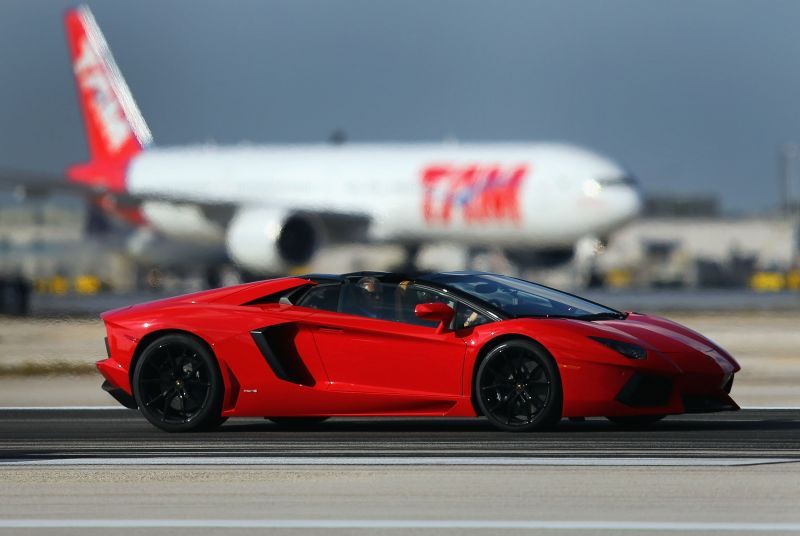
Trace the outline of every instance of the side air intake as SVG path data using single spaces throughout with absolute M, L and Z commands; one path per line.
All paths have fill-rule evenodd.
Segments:
M 306 367 L 297 351 L 294 341 L 297 334 L 297 327 L 292 324 L 284 324 L 251 331 L 251 336 L 271 369 L 280 380 L 307 386 L 313 386 L 316 382 Z

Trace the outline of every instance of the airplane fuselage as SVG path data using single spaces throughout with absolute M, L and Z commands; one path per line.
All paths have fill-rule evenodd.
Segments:
M 147 199 L 160 198 L 144 204 L 144 215 L 149 222 L 165 234 L 176 237 L 206 240 L 224 239 L 225 229 L 196 206 L 230 205 L 253 211 L 331 212 L 366 217 L 369 221 L 369 238 L 388 241 L 450 240 L 475 245 L 495 245 L 503 247 L 545 247 L 568 246 L 588 234 L 603 235 L 634 217 L 641 207 L 638 189 L 624 181 L 625 171 L 613 162 L 587 150 L 564 144 L 496 144 L 358 144 L 339 146 L 208 147 L 146 150 L 135 157 L 128 168 L 127 191 Z
M 65 25 L 91 160 L 67 170 L 71 180 L 112 196 L 129 196 L 139 209 L 132 210 L 129 219 L 146 222 L 168 237 L 205 244 L 215 252 L 223 246 L 232 261 L 252 272 L 272 272 L 308 262 L 327 243 L 372 241 L 397 242 L 414 246 L 427 241 L 444 241 L 467 245 L 527 250 L 571 247 L 584 236 L 604 236 L 635 216 L 642 207 L 638 189 L 621 167 L 596 153 L 567 144 L 479 143 L 371 144 L 158 148 L 89 8 L 84 6 L 66 12 Z

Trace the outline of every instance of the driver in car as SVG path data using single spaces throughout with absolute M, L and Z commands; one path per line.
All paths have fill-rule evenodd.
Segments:
M 380 282 L 374 277 L 366 276 L 359 279 L 356 283 L 355 313 L 370 318 L 379 319 L 382 306 L 382 296 L 380 286 Z

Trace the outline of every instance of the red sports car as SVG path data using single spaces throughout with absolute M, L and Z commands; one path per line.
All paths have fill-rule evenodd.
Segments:
M 137 305 L 104 313 L 109 357 L 96 364 L 106 380 L 103 387 L 126 407 L 139 408 L 146 419 L 163 430 L 174 432 L 214 428 L 229 417 L 264 417 L 283 423 L 317 422 L 332 416 L 485 416 L 497 428 L 508 431 L 528 431 L 553 425 L 563 417 L 604 416 L 620 424 L 646 424 L 671 414 L 739 409 L 729 395 L 738 364 L 726 351 L 692 330 L 662 318 L 635 313 L 623 313 L 576 296 L 513 277 L 477 272 L 452 272 L 415 275 L 361 272 L 341 275 L 313 275 L 275 279 L 218 289 Z

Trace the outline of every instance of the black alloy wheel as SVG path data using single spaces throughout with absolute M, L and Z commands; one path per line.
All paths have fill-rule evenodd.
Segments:
M 181 334 L 170 334 L 157 339 L 144 350 L 135 367 L 133 381 L 135 398 L 140 411 L 147 420 L 162 430 L 173 432 L 205 430 L 216 427 L 226 420 L 220 416 L 223 390 L 223 385 L 215 357 L 205 345 L 193 337 Z
M 481 411 L 495 427 L 505 431 L 522 432 L 545 428 L 553 425 L 561 419 L 561 398 L 562 394 L 559 374 L 553 359 L 542 349 L 534 343 L 521 339 L 503 342 L 489 352 L 479 366 L 476 376 L 474 395 Z

